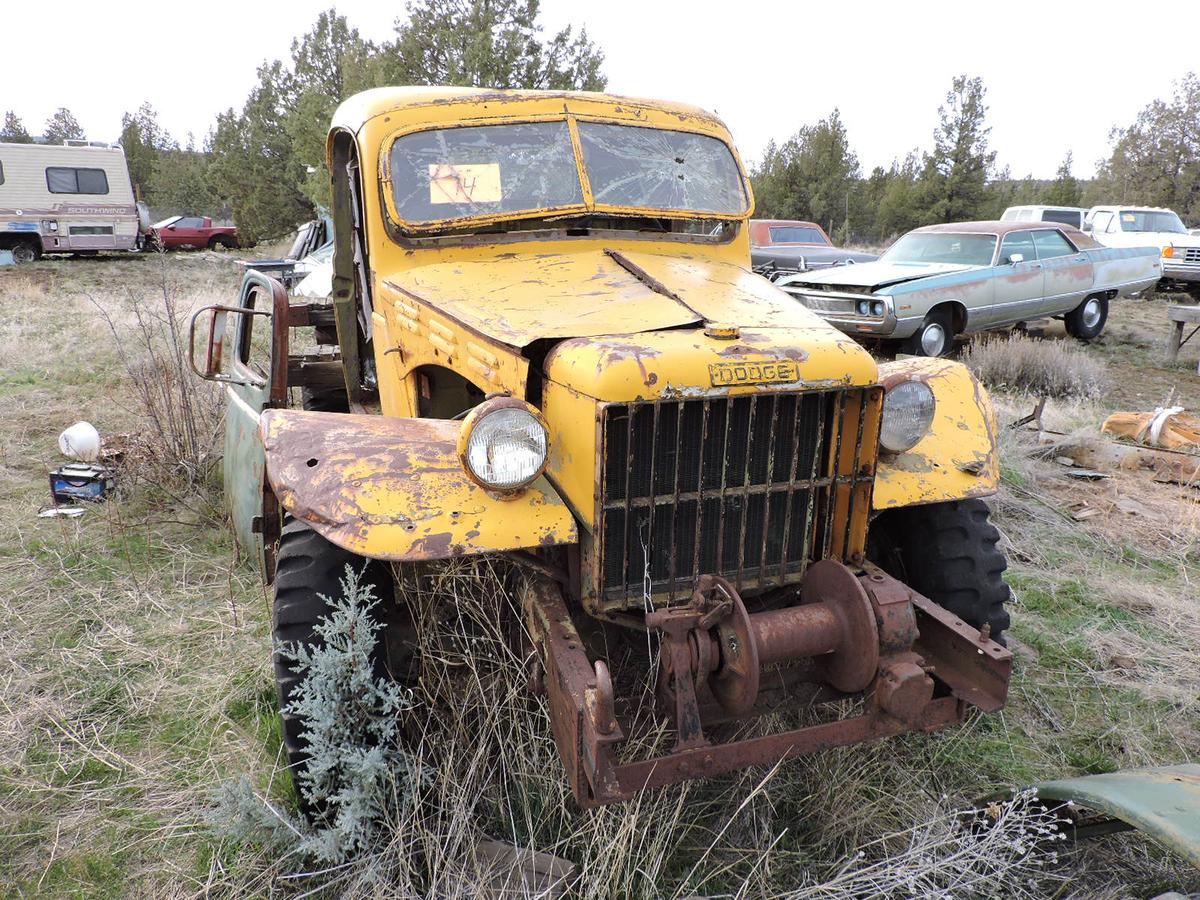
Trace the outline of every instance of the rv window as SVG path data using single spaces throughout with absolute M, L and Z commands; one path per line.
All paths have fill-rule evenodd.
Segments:
M 101 169 L 81 168 L 49 167 L 45 170 L 48 190 L 53 193 L 106 194 L 110 192 L 105 172 Z
M 3 164 L 4 163 L 0 162 L 0 184 L 4 184 L 4 179 Z
M 90 236 L 101 235 L 110 236 L 115 232 L 112 226 L 98 226 L 94 225 L 76 226 L 73 225 L 69 227 L 69 232 L 71 236 Z

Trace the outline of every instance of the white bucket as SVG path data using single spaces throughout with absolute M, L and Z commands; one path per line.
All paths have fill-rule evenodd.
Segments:
M 94 462 L 98 457 L 101 443 L 99 433 L 89 422 L 79 421 L 62 432 L 59 438 L 59 448 L 64 455 L 78 459 L 85 462 Z

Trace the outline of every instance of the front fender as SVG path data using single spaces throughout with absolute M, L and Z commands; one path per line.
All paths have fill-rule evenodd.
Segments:
M 898 454 L 881 453 L 878 463 L 872 506 L 877 510 L 986 496 L 995 493 L 999 485 L 998 430 L 995 413 L 985 389 L 963 365 L 947 360 L 914 357 L 881 364 L 879 368 L 880 379 L 886 389 L 904 380 L 922 380 L 933 390 L 936 404 L 933 423 L 925 436 L 911 450 Z
M 455 421 L 269 409 L 260 416 L 260 433 L 265 450 L 267 479 L 284 509 L 338 546 L 365 557 L 394 561 L 417 561 L 577 542 L 578 535 L 572 514 L 543 476 L 511 500 L 490 494 L 470 479 L 457 458 L 456 447 L 460 424 Z

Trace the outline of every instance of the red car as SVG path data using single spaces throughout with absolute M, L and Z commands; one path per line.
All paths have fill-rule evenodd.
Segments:
M 151 245 L 170 250 L 184 247 L 205 248 L 235 248 L 239 246 L 235 226 L 214 226 L 210 217 L 182 216 L 173 216 L 151 226 L 147 236 Z

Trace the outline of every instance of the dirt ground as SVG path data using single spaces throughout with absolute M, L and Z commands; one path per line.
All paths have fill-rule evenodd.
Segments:
M 0 693 L 0 894 L 57 896 L 295 895 L 321 889 L 322 878 L 211 815 L 219 786 L 245 775 L 259 796 L 288 799 L 279 778 L 280 754 L 265 593 L 249 566 L 237 560 L 221 508 L 219 475 L 163 471 L 138 394 L 137 312 L 161 305 L 164 285 L 184 308 L 233 299 L 240 274 L 229 260 L 207 254 L 49 261 L 0 271 Z M 658 792 L 640 804 L 583 816 L 569 808 L 551 747 L 541 731 L 523 767 L 458 799 L 495 837 L 567 857 L 589 875 L 577 896 L 904 896 L 919 860 L 952 886 L 963 846 L 919 843 L 917 828 L 998 788 L 1041 779 L 1200 759 L 1200 492 L 1128 470 L 1094 482 L 1071 479 L 1028 429 L 1005 430 L 1002 491 L 992 503 L 1009 562 L 1016 669 L 1006 710 L 946 731 L 837 751 L 781 767 Z M 1102 418 L 1115 409 L 1145 410 L 1169 403 L 1200 409 L 1199 336 L 1167 367 L 1165 299 L 1116 303 L 1104 339 L 1086 350 L 1109 368 L 1111 394 L 1090 403 L 1050 402 L 1044 419 L 1048 430 L 1094 440 Z M 1143 897 L 1167 890 L 1200 891 L 1200 872 L 1137 834 L 1120 834 L 1007 862 L 996 861 L 990 880 L 998 896 Z M 117 497 L 76 519 L 42 518 L 59 431 L 81 418 L 130 446 Z M 499 795 L 541 796 L 538 813 L 510 827 L 497 812 Z M 1035 397 L 997 395 L 1001 421 L 1008 424 L 1033 408 Z M 390 893 L 380 884 L 346 893 Z M 422 853 L 435 857 L 432 835 Z

